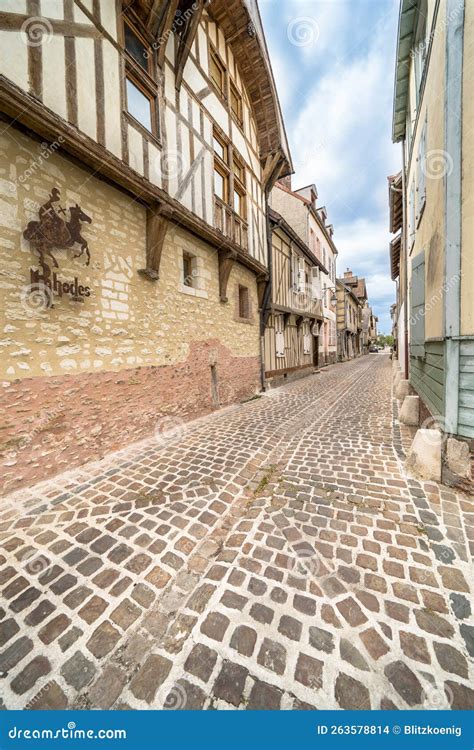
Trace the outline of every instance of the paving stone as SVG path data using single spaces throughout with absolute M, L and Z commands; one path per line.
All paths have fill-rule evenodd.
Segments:
M 470 603 L 466 597 L 461 594 L 455 593 L 450 594 L 451 607 L 457 619 L 461 620 L 469 618 L 471 614 L 471 607 Z
M 389 647 L 373 627 L 361 632 L 359 636 L 368 652 L 373 659 L 377 660 L 389 652 Z
M 440 566 L 438 570 L 441 576 L 444 586 L 450 591 L 464 592 L 469 592 L 469 587 L 461 571 L 455 568 Z
M 204 682 L 208 681 L 211 675 L 217 660 L 217 652 L 211 649 L 207 645 L 197 643 L 188 656 L 184 665 L 184 669 L 200 679 Z
M 336 679 L 335 686 L 335 697 L 341 708 L 347 710 L 371 710 L 371 703 L 368 689 L 362 683 L 348 675 L 343 673 L 339 673 Z
M 12 617 L 0 623 L 0 647 L 2 647 L 19 631 L 20 627 L 18 623 Z
M 336 605 L 341 614 L 352 627 L 365 623 L 367 619 L 360 607 L 352 597 L 348 597 Z
M 284 673 L 286 665 L 286 650 L 282 645 L 268 638 L 264 638 L 264 639 L 257 657 L 257 662 L 268 669 L 280 675 Z
M 458 675 L 461 677 L 468 679 L 469 675 L 467 662 L 465 657 L 454 647 L 448 644 L 434 642 L 433 645 L 437 659 L 440 665 L 446 672 L 450 672 Z
M 305 596 L 300 595 L 296 594 L 293 599 L 293 605 L 296 610 L 304 614 L 311 615 L 315 615 L 316 611 L 316 601 Z
M 359 670 L 370 671 L 369 667 L 365 659 L 355 646 L 354 646 L 346 639 L 341 639 L 340 644 L 340 654 L 341 658 Z
M 67 651 L 76 641 L 83 633 L 81 629 L 75 626 L 73 626 L 62 636 L 58 639 L 58 643 L 60 647 L 63 652 Z
M 68 703 L 67 697 L 56 681 L 53 680 L 47 683 L 29 702 L 25 707 L 29 710 L 63 710 L 67 707 Z
M 413 706 L 420 705 L 423 700 L 423 689 L 417 677 L 404 662 L 398 660 L 386 665 L 384 672 L 385 675 L 396 691 L 409 706 Z
M 125 685 L 127 680 L 125 672 L 115 665 L 108 664 L 88 692 L 89 699 L 93 705 L 103 710 L 109 710 L 119 697 Z
M 256 680 L 251 690 L 247 707 L 250 710 L 279 710 L 281 706 L 282 691 L 275 687 L 259 680 Z
M 47 645 L 51 644 L 71 623 L 71 619 L 65 614 L 60 614 L 48 622 L 39 632 L 39 637 L 42 642 Z
M 278 631 L 290 639 L 296 641 L 300 640 L 301 636 L 302 628 L 302 624 L 297 620 L 291 616 L 283 615 L 280 620 L 278 627 Z
M 147 586 L 145 584 L 139 583 L 134 588 L 131 593 L 131 597 L 140 604 L 143 608 L 149 608 L 155 599 L 155 595 L 153 591 Z
M 231 609 L 242 610 L 247 602 L 248 600 L 247 598 L 228 590 L 224 592 L 224 594 L 221 599 L 221 603 L 226 607 Z
M 270 624 L 274 617 L 274 611 L 268 607 L 262 604 L 253 604 L 250 610 L 250 616 L 255 620 L 263 624 Z
M 414 610 L 416 620 L 419 627 L 423 630 L 438 636 L 449 638 L 454 634 L 454 630 L 452 626 L 449 622 L 432 612 L 429 612 L 425 610 Z
M 99 625 L 96 629 L 86 644 L 86 646 L 91 653 L 98 659 L 108 654 L 114 647 L 120 638 L 120 632 L 108 620 Z
M 474 710 L 474 690 L 464 685 L 451 681 L 446 681 L 444 685 L 451 703 L 451 708 L 454 710 Z
M 257 635 L 254 629 L 244 625 L 239 625 L 234 631 L 230 642 L 230 646 L 235 649 L 241 654 L 245 656 L 251 656 L 255 646 Z
M 26 636 L 22 636 L 9 645 L 0 655 L 0 672 L 8 672 L 20 662 L 33 648 L 33 643 L 31 639 Z
M 93 663 L 84 656 L 80 651 L 76 651 L 74 655 L 64 663 L 60 670 L 61 674 L 67 683 L 74 688 L 79 691 L 91 682 L 96 672 L 96 668 Z
M 420 636 L 410 633 L 401 630 L 399 634 L 401 647 L 406 656 L 422 663 L 431 664 L 431 658 L 427 646 L 426 639 Z
M 13 601 L 10 603 L 9 608 L 15 613 L 20 612 L 31 605 L 41 594 L 40 590 L 34 587 L 30 587 L 25 590 Z
M 150 704 L 154 698 L 157 690 L 163 683 L 167 677 L 172 666 L 172 662 L 168 659 L 160 655 L 153 654 L 148 657 L 143 665 L 130 683 L 130 689 L 133 695 L 138 699 Z
M 242 666 L 229 661 L 224 661 L 220 672 L 213 686 L 213 694 L 216 698 L 221 699 L 237 707 L 241 701 L 246 679 L 248 675 L 248 670 Z
M 206 700 L 206 694 L 201 688 L 186 680 L 180 679 L 171 689 L 165 699 L 163 705 L 163 709 L 168 710 L 201 710 Z
M 14 693 L 21 695 L 31 689 L 37 681 L 37 680 L 46 675 L 51 671 L 51 665 L 48 659 L 43 656 L 36 656 L 29 664 L 25 666 L 19 674 L 12 680 L 11 687 Z
M 217 641 L 221 641 L 230 623 L 230 619 L 220 613 L 210 612 L 201 626 L 201 632 L 213 639 Z
M 171 577 L 167 572 L 158 566 L 156 566 L 147 574 L 146 579 L 148 581 L 154 586 L 159 589 L 165 588 Z
M 463 623 L 460 627 L 460 632 L 465 642 L 467 651 L 471 657 L 474 657 L 474 627 Z
M 114 609 L 110 616 L 111 620 L 124 630 L 128 629 L 137 619 L 141 614 L 141 609 L 128 599 L 124 599 L 118 607 Z
M 78 611 L 78 615 L 89 624 L 93 622 L 103 613 L 107 606 L 107 602 L 99 596 L 94 596 L 88 600 L 84 606 Z
M 335 647 L 333 635 L 327 631 L 316 627 L 309 627 L 309 643 L 314 648 L 327 653 L 331 653 Z

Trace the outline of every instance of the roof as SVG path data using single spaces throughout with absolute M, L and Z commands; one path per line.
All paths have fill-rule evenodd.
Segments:
M 284 176 L 293 172 L 293 166 L 279 100 L 273 75 L 257 2 L 256 0 L 214 0 L 206 8 L 211 17 L 220 25 L 233 50 L 245 88 L 253 106 L 262 158 L 271 154 L 280 152 L 282 156 L 282 165 L 279 176 Z
M 400 263 L 401 241 L 401 231 L 390 243 L 390 257 L 391 277 L 394 282 L 398 278 L 400 270 Z
M 328 271 L 318 258 L 312 252 L 291 226 L 286 221 L 279 213 L 270 207 L 269 206 L 268 211 L 270 222 L 276 227 L 282 229 L 309 259 L 313 264 L 321 269 L 323 273 L 328 274 Z
M 403 218 L 402 175 L 401 171 L 399 173 L 388 177 L 389 193 L 389 208 L 390 212 L 389 217 L 389 228 L 391 233 L 397 232 L 402 228 Z
M 418 6 L 419 0 L 401 0 L 400 5 L 396 61 L 393 112 L 392 140 L 396 143 L 405 137 L 406 125 L 406 115 L 409 87 L 409 79 L 413 41 L 418 13 Z
M 358 298 L 361 298 L 368 299 L 367 290 L 366 285 L 365 278 L 358 278 L 357 286 L 355 292 Z
M 324 206 L 320 208 L 315 209 L 311 201 L 299 193 L 288 188 L 280 182 L 276 182 L 274 187 L 283 191 L 304 203 L 310 210 L 324 233 L 328 242 L 330 243 L 333 252 L 337 257 L 338 251 L 333 240 L 332 235 L 334 231 L 333 225 L 326 225 L 319 214 L 319 210 L 323 210 L 326 214 L 326 209 Z
M 345 280 L 340 278 L 336 278 L 336 285 L 338 285 L 344 288 L 347 293 L 351 296 L 358 306 L 360 304 L 358 298 L 351 287 L 351 286 L 346 283 L 345 284 Z

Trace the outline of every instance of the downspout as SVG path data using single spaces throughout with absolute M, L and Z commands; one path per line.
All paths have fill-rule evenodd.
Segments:
M 447 0 L 446 7 L 445 97 L 445 153 L 451 156 L 452 169 L 448 169 L 445 176 L 445 213 L 444 290 L 445 381 L 445 416 L 444 432 L 456 435 L 458 431 L 459 403 L 459 379 L 460 338 L 461 258 L 462 223 L 462 99 L 463 77 L 463 53 L 465 10 L 465 3 L 458 0 Z M 459 113 L 459 117 L 452 114 Z
M 409 380 L 409 352 L 408 329 L 408 257 L 407 253 L 408 245 L 406 238 L 407 227 L 406 218 L 407 215 L 406 206 L 406 141 L 404 137 L 402 141 L 402 224 L 403 230 L 402 234 L 403 252 L 403 273 L 404 277 L 403 281 L 404 329 L 404 379 Z
M 264 292 L 261 310 L 260 323 L 260 358 L 261 366 L 260 370 L 261 390 L 265 392 L 265 371 L 264 348 L 264 341 L 265 331 L 270 312 L 270 305 L 272 294 L 272 268 L 273 264 L 272 241 L 272 231 L 269 213 L 269 201 L 270 190 L 265 190 L 265 205 L 266 209 L 265 213 L 267 248 L 267 265 L 269 276 Z

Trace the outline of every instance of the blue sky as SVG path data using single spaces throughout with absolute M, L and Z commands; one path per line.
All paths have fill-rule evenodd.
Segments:
M 338 276 L 349 266 L 355 274 L 366 277 L 370 300 L 379 318 L 379 331 L 389 333 L 391 329 L 389 308 L 395 297 L 395 288 L 389 273 L 388 245 L 389 241 L 387 175 L 399 171 L 401 159 L 400 146 L 391 143 L 392 99 L 399 0 L 258 0 L 294 164 L 293 188 L 297 188 L 314 182 L 318 190 L 318 204 L 327 206 L 329 222 L 335 225 L 334 239 L 339 252 Z

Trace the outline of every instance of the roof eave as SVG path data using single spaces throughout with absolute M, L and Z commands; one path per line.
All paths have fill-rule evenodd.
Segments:
M 418 0 L 401 0 L 398 29 L 396 63 L 394 93 L 392 139 L 394 143 L 404 140 L 406 129 L 406 117 L 411 57 L 411 52 L 418 9 Z

